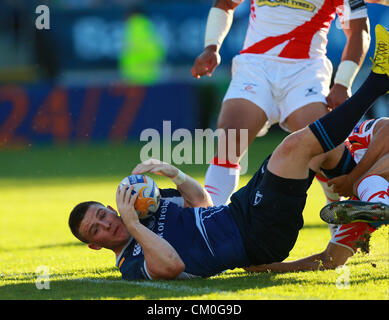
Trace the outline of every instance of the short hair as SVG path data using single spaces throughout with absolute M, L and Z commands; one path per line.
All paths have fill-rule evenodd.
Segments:
M 88 209 L 93 205 L 99 205 L 104 206 L 100 203 L 95 201 L 88 201 L 80 203 L 74 207 L 70 214 L 69 219 L 69 226 L 72 233 L 76 238 L 85 243 L 89 243 L 80 233 L 79 228 L 82 221 Z

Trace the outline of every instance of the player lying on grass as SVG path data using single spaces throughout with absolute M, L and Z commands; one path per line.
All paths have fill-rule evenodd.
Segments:
M 373 69 L 366 81 L 352 97 L 335 109 L 311 125 L 288 136 L 263 163 L 247 185 L 233 194 L 229 205 L 216 207 L 206 207 L 212 204 L 202 188 L 196 188 L 199 184 L 189 177 L 177 181 L 177 169 L 172 166 L 164 174 L 179 183 L 178 189 L 184 197 L 188 195 L 187 190 L 196 190 L 198 198 L 192 201 L 192 206 L 202 206 L 181 208 L 172 201 L 161 199 L 160 206 L 149 225 L 140 221 L 134 207 L 137 194 L 131 196 L 132 186 L 128 188 L 117 188 L 116 201 L 120 218 L 113 209 L 97 203 L 83 203 L 76 206 L 70 215 L 69 224 L 74 235 L 94 249 L 107 248 L 116 253 L 118 266 L 124 279 L 175 279 L 184 273 L 204 277 L 215 275 L 225 270 L 283 261 L 288 256 L 296 241 L 299 231 L 303 225 L 302 213 L 305 205 L 307 192 L 315 173 L 309 167 L 313 158 L 331 150 L 343 142 L 374 101 L 389 90 L 389 33 L 381 26 L 377 26 L 376 31 L 377 46 L 375 52 Z M 368 206 L 364 216 L 367 222 L 377 219 L 382 220 L 389 219 L 389 206 L 383 205 L 374 209 Z M 359 215 L 350 210 L 349 222 L 359 219 Z M 359 205 L 363 211 L 365 203 L 360 201 L 352 209 Z
M 355 198 L 359 196 L 363 200 L 373 202 L 382 202 L 389 205 L 389 146 L 387 142 L 389 135 L 389 118 L 382 118 L 374 120 L 367 120 L 356 126 L 346 142 L 346 147 L 343 151 L 339 146 L 328 153 L 320 166 L 333 167 L 332 163 L 336 158 L 341 159 L 333 170 L 324 170 L 323 174 L 330 178 L 335 177 L 329 182 L 335 186 L 334 190 L 343 196 Z M 340 225 L 334 233 L 326 249 L 322 252 L 296 261 L 273 263 L 268 265 L 252 266 L 245 269 L 250 272 L 291 272 L 307 270 L 321 270 L 332 269 L 345 264 L 350 257 L 354 255 L 359 248 L 368 253 L 370 234 L 385 222 L 373 223 L 355 222 L 350 224 Z M 337 156 L 332 154 L 337 152 Z

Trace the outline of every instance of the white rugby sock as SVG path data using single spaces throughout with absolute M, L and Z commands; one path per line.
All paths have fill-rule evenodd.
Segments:
M 209 166 L 205 178 L 205 188 L 211 196 L 214 206 L 217 206 L 225 204 L 229 202 L 230 197 L 237 187 L 239 183 L 240 168 L 239 164 L 233 164 L 228 162 L 224 164 L 217 164 L 219 159 L 214 158 L 212 162 Z
M 380 202 L 389 205 L 389 182 L 384 178 L 378 175 L 369 175 L 361 180 L 358 185 L 356 189 L 357 193 L 359 199 L 363 201 L 374 202 Z
M 328 183 L 329 179 L 322 176 L 320 176 L 316 175 L 315 177 L 322 187 L 323 190 L 326 197 L 326 204 L 332 203 L 333 202 L 342 200 L 339 194 L 333 191 L 333 186 L 328 186 Z
M 333 203 L 331 202 L 339 201 L 343 198 L 339 196 L 339 194 L 333 191 L 333 186 L 328 186 L 328 183 L 329 179 L 323 176 L 315 175 L 316 179 L 320 184 L 321 185 L 325 195 L 326 199 L 326 204 Z M 328 225 L 331 235 L 333 235 L 338 228 L 339 225 L 329 223 Z

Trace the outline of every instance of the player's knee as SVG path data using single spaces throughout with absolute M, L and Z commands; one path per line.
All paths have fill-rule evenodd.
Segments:
M 277 153 L 282 157 L 284 158 L 286 157 L 290 157 L 298 153 L 301 148 L 302 148 L 301 144 L 300 135 L 299 133 L 294 133 L 289 135 L 282 141 L 282 142 L 277 149 Z

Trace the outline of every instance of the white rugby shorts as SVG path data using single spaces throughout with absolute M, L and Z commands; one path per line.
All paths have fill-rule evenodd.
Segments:
M 264 111 L 267 116 L 268 120 L 265 126 L 257 136 L 266 134 L 268 128 L 272 125 L 278 122 L 285 131 L 291 131 L 285 126 L 284 122 L 289 115 L 296 110 L 310 103 L 317 102 L 321 102 L 327 104 L 326 97 L 328 94 L 331 81 L 332 71 L 332 65 L 330 61 L 326 56 L 313 59 L 289 59 L 256 54 L 241 54 L 234 57 L 232 61 L 232 79 L 223 101 L 230 99 L 242 98 L 251 101 Z

